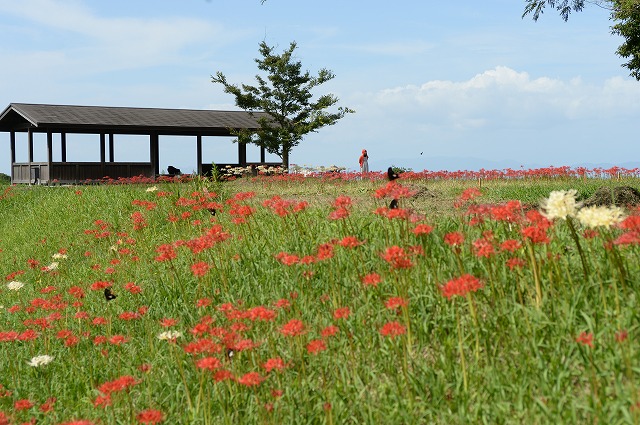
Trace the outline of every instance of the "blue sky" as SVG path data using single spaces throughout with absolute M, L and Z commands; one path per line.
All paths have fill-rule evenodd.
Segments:
M 420 170 L 536 167 L 592 164 L 629 165 L 639 159 L 640 83 L 631 78 L 615 51 L 622 39 L 610 34 L 609 12 L 592 5 L 563 22 L 556 12 L 548 9 L 538 22 L 521 18 L 525 0 L 463 0 L 452 2 L 419 1 L 269 0 L 261 6 L 260 0 L 19 0 L 0 0 L 0 58 L 0 109 L 12 102 L 205 109 L 236 109 L 233 98 L 211 82 L 211 75 L 221 70 L 230 82 L 255 84 L 257 49 L 262 40 L 282 51 L 293 41 L 298 43 L 297 58 L 314 74 L 322 67 L 332 70 L 337 77 L 318 89 L 317 94 L 334 93 L 342 104 L 357 111 L 335 124 L 307 137 L 292 153 L 290 162 L 301 165 L 336 165 L 356 169 L 360 149 L 367 148 L 372 170 L 385 169 L 391 164 Z M 161 138 L 161 169 L 173 164 L 187 173 L 195 169 L 195 139 Z M 116 160 L 148 160 L 146 140 L 116 136 Z M 205 140 L 204 162 L 235 161 L 236 150 L 229 140 Z M 97 138 L 69 140 L 69 161 L 99 160 Z M 9 133 L 0 133 L 0 172 L 10 173 Z M 19 138 L 17 160 L 26 160 L 26 144 Z M 37 139 L 35 161 L 44 159 L 44 143 Z M 258 160 L 258 150 L 249 148 L 249 160 Z

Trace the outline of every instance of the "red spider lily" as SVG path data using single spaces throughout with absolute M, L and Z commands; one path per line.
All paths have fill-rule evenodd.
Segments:
M 327 349 L 326 344 L 322 339 L 311 340 L 307 345 L 307 352 L 310 354 L 316 354 Z
M 408 210 L 399 208 L 395 208 L 391 209 L 386 207 L 382 207 L 375 209 L 374 214 L 382 216 L 387 218 L 391 220 L 396 219 L 406 220 L 411 216 L 411 212 Z
M 132 376 L 128 375 L 124 375 L 111 381 L 107 381 L 98 387 L 98 391 L 105 395 L 110 395 L 111 393 L 126 390 L 135 385 L 139 384 L 141 381 L 136 379 Z
M 412 233 L 413 233 L 418 236 L 423 235 L 427 235 L 431 233 L 433 231 L 433 227 L 429 225 L 422 223 L 423 224 L 418 224 L 413 230 L 412 228 Z
M 217 370 L 213 375 L 213 378 L 215 382 L 220 382 L 228 380 L 233 380 L 235 379 L 233 373 L 225 369 L 219 369 L 221 370 Z
M 49 413 L 53 411 L 54 409 L 54 405 L 56 401 L 56 397 L 51 397 L 44 401 L 46 402 L 42 404 L 37 408 L 43 413 Z
M 210 268 L 209 264 L 205 262 L 197 262 L 191 266 L 191 270 L 193 275 L 197 277 L 201 277 L 205 275 L 206 275 Z
M 162 318 L 160 321 L 160 325 L 163 327 L 170 327 L 175 326 L 178 322 L 178 320 L 174 318 Z
M 397 336 L 405 334 L 406 330 L 405 326 L 396 321 L 385 323 L 380 330 L 380 334 L 387 337 L 394 338 Z
M 105 395 L 98 395 L 94 401 L 93 402 L 94 407 L 100 407 L 105 408 L 106 406 L 110 406 L 112 403 L 112 401 L 109 393 Z
M 464 241 L 464 236 L 462 233 L 458 232 L 451 232 L 444 235 L 444 242 L 449 245 L 452 246 L 460 246 Z
M 283 252 L 279 252 L 275 257 L 279 262 L 285 265 L 290 266 L 298 263 L 300 260 L 298 256 L 294 254 L 290 254 Z
M 207 298 L 197 299 L 196 306 L 198 308 L 202 308 L 207 307 L 212 304 L 212 300 Z
M 382 280 L 381 276 L 377 273 L 370 273 L 360 278 L 361 282 L 366 286 L 370 286 L 377 287 L 377 286 Z
M 138 294 L 142 292 L 142 288 L 134 283 L 133 282 L 129 282 L 125 284 L 125 289 L 132 294 Z
M 276 195 L 271 198 L 263 202 L 262 205 L 270 209 L 279 216 L 284 217 L 292 213 L 296 213 L 302 211 L 308 207 L 308 203 L 304 201 L 299 202 L 287 200 L 282 199 L 280 196 Z
M 260 320 L 263 321 L 270 321 L 274 320 L 277 316 L 277 312 L 273 310 L 267 308 L 263 306 L 258 306 L 247 310 L 245 317 L 252 321 Z
M 7 275 L 5 278 L 6 281 L 10 281 L 15 279 L 16 277 L 25 273 L 26 272 L 22 270 L 18 270 Z
M 364 242 L 360 241 L 354 236 L 346 236 L 336 244 L 346 248 L 354 248 L 363 244 L 364 244 Z
M 96 317 L 92 320 L 92 324 L 98 326 L 105 325 L 109 322 L 103 317 Z
M 631 231 L 636 231 L 636 232 L 640 231 L 640 215 L 630 215 L 623 220 L 617 225 L 619 228 Z
M 343 319 L 347 319 L 350 315 L 351 313 L 349 307 L 340 307 L 342 308 L 338 308 L 334 311 L 333 316 L 335 320 Z
M 618 343 L 621 343 L 627 340 L 628 336 L 628 331 L 626 330 L 621 330 L 617 332 L 616 331 L 615 338 Z
M 462 193 L 458 198 L 458 200 L 464 202 L 472 200 L 482 195 L 482 193 L 478 188 L 474 187 L 466 189 L 462 192 Z
M 321 335 L 323 338 L 327 338 L 335 335 L 339 332 L 339 328 L 334 325 L 330 325 L 321 330 Z
M 474 254 L 478 257 L 490 258 L 495 252 L 493 245 L 491 241 L 485 238 L 481 238 L 474 241 L 472 245 L 473 245 Z
M 304 323 L 300 320 L 296 319 L 292 319 L 280 328 L 280 333 L 286 336 L 297 336 L 302 334 L 305 332 L 305 328 Z
M 98 281 L 92 283 L 90 289 L 93 291 L 100 291 L 104 289 L 104 288 L 108 288 L 112 286 L 114 282 Z
M 81 287 L 77 286 L 72 286 L 67 292 L 72 296 L 77 299 L 81 299 L 85 297 L 85 293 L 83 289 Z
M 145 218 L 141 212 L 137 211 L 131 214 L 131 220 L 133 221 L 134 225 L 134 230 L 140 230 L 148 225 Z
M 337 208 L 330 213 L 328 218 L 331 220 L 338 220 L 347 218 L 350 214 L 350 211 L 346 208 Z
M 233 199 L 237 201 L 241 201 L 253 198 L 254 196 L 255 198 L 256 193 L 252 191 L 248 191 L 250 192 L 240 192 L 236 194 L 235 194 Z
M 139 412 L 136 416 L 137 421 L 144 424 L 156 424 L 160 423 L 164 421 L 164 415 L 161 411 L 152 409 L 146 409 L 146 410 Z
M 500 245 L 501 252 L 502 251 L 507 251 L 512 253 L 521 248 L 522 248 L 522 245 L 520 241 L 512 239 L 511 239 L 503 241 Z
M 320 261 L 325 260 L 332 258 L 333 258 L 334 254 L 334 247 L 333 245 L 329 243 L 324 243 L 326 244 L 321 244 L 318 246 L 315 258 Z
M 522 219 L 522 206 L 520 202 L 521 201 L 513 200 L 508 202 L 504 205 L 492 206 L 490 209 L 490 214 L 492 220 L 498 221 L 513 222 L 517 222 Z
M 526 214 L 526 219 L 529 223 L 542 229 L 546 231 L 551 226 L 552 222 L 545 217 L 537 210 L 529 210 Z
M 211 371 L 213 371 L 222 367 L 222 363 L 218 358 L 214 357 L 206 357 L 196 361 L 196 366 L 200 369 L 205 369 Z
M 276 301 L 277 302 L 273 305 L 277 308 L 280 308 L 285 309 L 290 307 L 291 306 L 291 302 L 287 299 L 283 298 Z
M 135 206 L 141 206 L 145 208 L 147 210 L 153 210 L 157 207 L 157 203 L 150 201 L 143 200 L 139 200 L 135 199 L 137 200 L 133 200 L 131 204 Z
M 450 299 L 454 296 L 460 296 L 464 297 L 468 293 L 475 292 L 484 286 L 480 280 L 470 274 L 466 274 L 449 281 L 441 287 L 442 294 L 448 299 Z
M 589 347 L 592 348 L 594 347 L 593 342 L 593 334 L 591 333 L 583 332 L 576 338 L 576 342 Z
M 520 268 L 526 265 L 525 261 L 519 258 L 513 258 L 507 259 L 506 264 L 511 271 L 515 268 Z
M 403 248 L 397 246 L 393 246 L 386 249 L 382 256 L 385 261 L 390 264 L 391 267 L 395 269 L 410 268 L 414 265 L 408 255 Z
M 414 192 L 410 190 L 406 187 L 394 181 L 390 181 L 382 188 L 377 189 L 374 195 L 375 198 L 379 199 L 387 197 L 394 199 L 408 198 L 414 195 Z
M 386 308 L 391 310 L 395 310 L 399 308 L 408 306 L 409 301 L 404 298 L 400 297 L 390 297 L 385 303 Z
M 273 370 L 281 371 L 282 370 L 286 368 L 286 365 L 283 359 L 282 359 L 278 357 L 276 358 L 271 358 L 266 361 L 262 366 L 266 371 L 268 373 L 269 373 Z
M 203 338 L 187 344 L 183 347 L 184 351 L 189 354 L 196 354 L 207 353 L 211 354 L 218 353 L 222 351 L 223 347 L 210 339 Z
M 237 379 L 237 382 L 240 384 L 248 387 L 257 386 L 265 379 L 257 372 L 250 372 Z
M 120 345 L 125 343 L 129 341 L 129 338 L 126 337 L 122 335 L 114 335 L 110 337 L 108 341 L 113 345 Z
M 126 312 L 121 313 L 118 317 L 122 320 L 128 321 L 140 319 L 141 315 L 137 312 L 126 311 Z
M 524 238 L 529 240 L 535 244 L 546 244 L 550 242 L 549 238 L 546 231 L 546 228 L 537 226 L 528 226 L 522 229 L 521 228 L 521 233 Z
M 107 342 L 107 337 L 103 335 L 99 335 L 95 337 L 94 336 L 93 343 L 95 345 L 99 345 L 103 344 Z
M 14 402 L 14 409 L 17 411 L 27 410 L 33 407 L 36 404 L 31 401 L 27 399 L 21 399 Z
M 333 208 L 347 208 L 352 206 L 352 201 L 350 197 L 346 196 L 339 196 L 334 200 L 333 204 Z
M 164 244 L 155 249 L 159 255 L 155 257 L 155 260 L 160 262 L 169 261 L 176 258 L 177 254 L 172 244 Z

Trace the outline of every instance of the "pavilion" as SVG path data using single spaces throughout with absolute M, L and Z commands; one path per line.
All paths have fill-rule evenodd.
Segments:
M 0 114 L 0 131 L 10 132 L 11 158 L 11 183 L 31 183 L 48 184 L 52 182 L 75 183 L 108 177 L 114 179 L 141 176 L 154 178 L 159 175 L 159 136 L 192 136 L 196 138 L 196 153 L 197 173 L 203 175 L 211 172 L 212 164 L 202 164 L 202 138 L 206 136 L 232 136 L 233 130 L 259 129 L 258 118 L 267 114 L 233 111 L 85 106 L 12 103 Z M 149 135 L 149 162 L 114 162 L 114 135 Z M 67 162 L 66 134 L 99 134 L 100 142 L 100 162 Z M 34 133 L 46 133 L 47 161 L 34 162 Z M 27 132 L 28 148 L 28 161 L 16 162 L 16 132 Z M 247 167 L 246 144 L 238 143 L 238 162 L 234 164 L 215 164 L 223 167 L 227 165 Z M 53 162 L 53 134 L 60 134 L 61 161 Z M 282 165 L 279 163 L 265 163 L 265 149 L 260 148 L 260 165 Z

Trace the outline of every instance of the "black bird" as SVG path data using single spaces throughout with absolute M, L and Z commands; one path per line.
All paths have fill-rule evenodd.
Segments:
M 397 199 L 393 199 L 390 204 L 389 207 L 389 209 L 397 209 L 398 207 L 398 201 Z
M 112 300 L 116 298 L 117 296 L 116 294 L 112 293 L 111 289 L 108 287 L 107 286 L 104 290 L 104 295 L 107 302 Z
M 389 167 L 387 171 L 387 173 L 389 181 L 392 181 L 398 178 L 399 176 L 398 174 L 393 171 L 392 167 Z

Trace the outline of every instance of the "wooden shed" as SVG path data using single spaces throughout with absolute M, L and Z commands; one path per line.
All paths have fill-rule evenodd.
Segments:
M 10 132 L 11 160 L 11 183 L 37 183 L 46 184 L 52 182 L 75 183 L 107 177 L 115 179 L 140 176 L 153 177 L 159 175 L 159 136 L 192 136 L 196 138 L 196 161 L 198 174 L 205 174 L 211 170 L 211 163 L 202 164 L 202 138 L 206 136 L 231 136 L 232 129 L 255 129 L 259 127 L 257 120 L 264 113 L 250 113 L 242 111 L 228 111 L 90 106 L 12 103 L 0 115 L 0 131 Z M 71 133 L 96 134 L 100 137 L 100 162 L 67 162 L 66 135 Z M 114 136 L 116 135 L 147 135 L 149 139 L 149 162 L 114 162 Z M 34 133 L 46 133 L 47 161 L 34 162 Z M 17 132 L 26 132 L 28 143 L 28 161 L 16 163 L 16 136 Z M 238 142 L 238 162 L 234 164 L 215 164 L 222 166 L 247 166 L 246 145 Z M 60 134 L 61 161 L 53 162 L 53 134 Z M 265 148 L 261 148 L 259 165 L 282 165 L 279 163 L 265 163 Z

